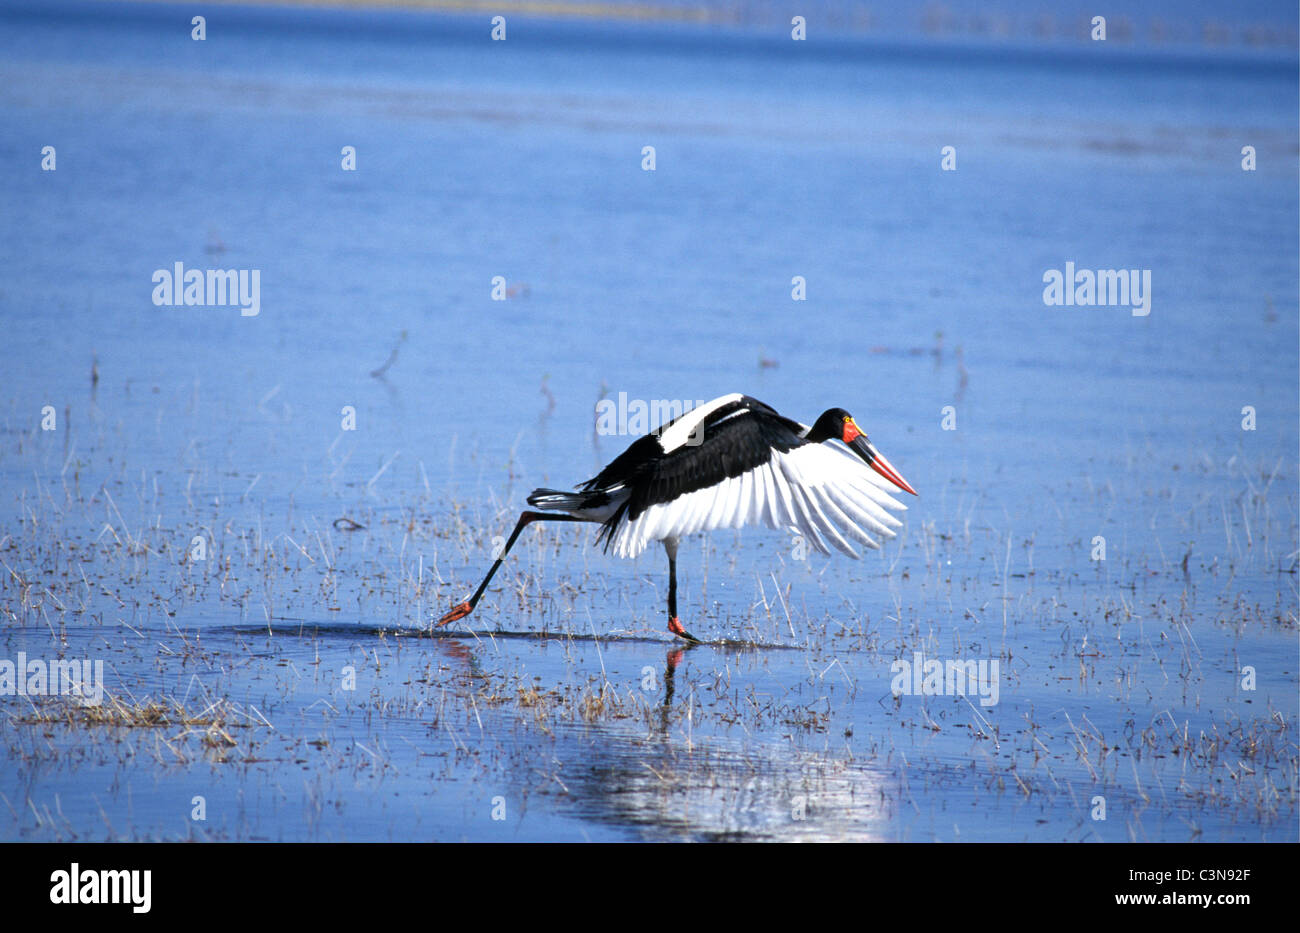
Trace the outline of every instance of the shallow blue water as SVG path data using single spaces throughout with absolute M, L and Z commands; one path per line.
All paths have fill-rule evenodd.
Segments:
M 71 6 L 40 13 L 0 6 L 0 312 L 8 352 L 0 384 L 0 530 L 8 563 L 78 569 L 67 542 L 100 549 L 99 572 L 117 601 L 88 584 L 86 609 L 57 616 L 73 645 L 118 645 L 118 620 L 170 644 L 176 630 L 209 632 L 218 692 L 295 718 L 323 695 L 277 673 L 311 657 L 335 672 L 375 640 L 365 627 L 416 628 L 470 588 L 531 487 L 577 483 L 618 453 L 630 438 L 592 436 L 598 397 L 695 400 L 743 390 L 806 422 L 831 405 L 847 407 L 918 490 L 905 537 L 863 563 L 794 559 L 783 535 L 756 529 L 683 548 L 683 598 L 698 633 L 804 646 L 740 664 L 747 686 L 798 696 L 799 717 L 824 694 L 826 719 L 788 748 L 788 721 L 702 716 L 698 728 L 678 704 L 655 752 L 686 763 L 684 800 L 742 760 L 777 774 L 851 775 L 834 792 L 884 782 L 904 805 L 869 814 L 844 805 L 819 828 L 829 838 L 1186 838 L 1287 838 L 1294 835 L 1297 410 L 1297 72 L 1285 56 L 1105 49 L 995 50 L 848 38 L 802 46 L 744 32 L 513 21 L 508 42 L 492 44 L 475 18 L 214 9 L 201 43 L 176 7 Z M 556 761 L 597 754 L 638 772 L 654 730 L 595 718 L 537 733 L 523 711 L 461 712 L 491 749 L 474 768 L 417 701 L 409 720 L 330 726 L 353 742 L 402 747 L 393 798 L 309 765 L 363 821 L 306 817 L 267 798 L 219 830 L 237 838 L 402 838 L 414 812 L 431 838 L 646 838 L 792 834 L 785 790 L 689 819 L 572 790 L 508 830 L 480 818 L 484 786 L 531 787 L 508 763 L 551 741 Z M 1102 825 L 1050 775 L 1018 805 L 1007 765 L 923 720 L 970 714 L 960 696 L 945 715 L 889 702 L 889 664 L 921 643 L 937 654 L 1024 659 L 996 710 L 1006 756 L 1038 755 L 1024 724 L 1036 709 L 1086 711 L 1105 735 L 1164 719 L 1207 729 L 1216 715 L 1281 717 L 1278 758 L 1202 814 L 1189 802 L 1219 784 L 1212 761 L 1157 806 Z M 605 635 L 661 633 L 662 556 L 619 564 L 567 535 L 517 553 L 526 598 L 503 586 L 474 618 L 483 626 Z M 663 680 L 665 645 L 469 647 L 473 662 L 509 684 L 535 671 L 559 689 L 600 673 L 654 705 L 664 692 L 636 687 L 647 665 Z M 234 552 L 307 545 L 284 579 L 186 590 L 170 558 L 106 556 L 112 537 L 155 537 L 183 550 L 197 526 Z M 153 306 L 151 274 L 174 265 L 261 270 L 261 312 Z M 1067 264 L 1152 271 L 1152 311 L 1044 305 L 1043 272 Z M 8 800 L 59 798 L 78 832 L 103 830 L 96 806 L 127 807 L 123 793 L 85 797 L 102 776 L 76 770 L 3 789 Z M 49 618 L 6 576 L 6 652 L 52 650 Z M 156 668 L 149 639 L 125 652 L 113 684 L 186 694 L 191 671 Z M 138 803 L 112 833 L 176 836 L 194 827 Z M 213 798 L 233 800 L 283 781 L 282 764 L 243 780 L 215 765 Z M 1103 780 L 1117 798 L 1139 801 L 1165 765 L 1148 761 Z M 679 675 L 702 690 L 735 661 L 694 650 Z M 276 633 L 242 676 L 247 641 L 231 627 L 269 622 Z M 8 838 L 64 833 L 16 806 Z M 779 582 L 796 586 L 792 617 L 763 608 Z M 345 512 L 366 518 L 363 544 L 329 528 Z M 450 755 L 458 764 L 431 785 L 420 754 Z M 296 641 L 301 621 L 360 634 Z M 1259 672 L 1257 696 L 1236 689 L 1243 654 Z M 386 674 L 373 685 L 383 705 L 409 690 Z M 1059 719 L 1051 753 L 1070 757 L 1072 732 Z M 418 591 L 371 582 L 384 573 L 418 582 Z M 183 803 L 187 786 L 141 770 Z M 45 404 L 63 419 L 55 432 L 37 430 Z M 470 537 L 449 546 L 455 505 Z M 57 147 L 57 171 L 39 171 L 44 145 Z M 1094 535 L 1107 537 L 1108 561 L 1090 561 Z M 1103 638 L 1117 646 L 1102 662 L 1084 661 Z M 1095 779 L 1081 760 L 1069 761 L 1069 781 Z M 491 300 L 496 275 L 516 291 L 508 301 Z M 356 147 L 357 172 L 341 171 L 342 146 Z M 1241 171 L 1243 145 L 1256 147 L 1258 170 Z M 791 277 L 806 278 L 807 301 L 791 301 Z M 958 170 L 941 171 L 940 148 L 952 145 Z M 383 380 L 370 376 L 406 333 Z M 340 430 L 342 407 L 356 408 L 357 430 Z M 656 147 L 656 171 L 642 171 L 642 146 Z M 316 559 L 341 570 L 332 592 Z M 1270 810 L 1268 782 L 1292 795 Z

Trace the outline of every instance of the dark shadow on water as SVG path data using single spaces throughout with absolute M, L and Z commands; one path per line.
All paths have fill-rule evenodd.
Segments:
M 215 626 L 208 630 L 244 635 L 266 634 L 299 637 L 308 635 L 330 637 L 389 637 L 440 640 L 444 639 L 457 640 L 513 639 L 543 641 L 562 641 L 584 643 L 600 643 L 673 645 L 678 652 L 699 647 L 713 647 L 731 651 L 802 651 L 802 646 L 733 639 L 720 639 L 692 644 L 646 635 L 624 634 L 600 635 L 589 633 L 575 633 L 489 629 L 473 632 L 438 629 L 399 628 L 365 624 L 307 622 L 290 623 L 282 618 L 278 623 L 270 625 L 243 624 L 228 626 Z

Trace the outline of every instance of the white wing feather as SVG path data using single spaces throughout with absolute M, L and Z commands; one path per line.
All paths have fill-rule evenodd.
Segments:
M 803 536 L 816 550 L 829 555 L 831 546 L 854 558 L 859 556 L 846 538 L 850 538 L 870 548 L 880 547 L 867 531 L 892 539 L 902 522 L 886 510 L 907 510 L 892 494 L 902 491 L 877 474 L 847 448 L 829 443 L 803 445 L 783 454 L 774 450 L 769 462 L 735 478 L 684 495 L 671 502 L 652 505 L 633 521 L 624 521 L 615 532 L 610 548 L 620 557 L 636 557 L 653 541 L 681 537 L 700 531 L 762 523 L 777 530 L 788 529 Z

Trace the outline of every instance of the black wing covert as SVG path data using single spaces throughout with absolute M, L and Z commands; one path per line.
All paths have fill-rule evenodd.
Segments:
M 672 501 L 691 492 L 710 487 L 768 463 L 774 451 L 785 452 L 809 442 L 799 437 L 802 426 L 781 416 L 768 406 L 746 396 L 741 401 L 714 411 L 706 420 L 700 444 L 686 445 L 665 453 L 654 434 L 640 439 L 583 488 L 603 488 L 607 480 L 624 483 L 632 490 L 628 500 L 605 523 L 600 535 L 608 549 L 614 533 L 623 521 L 635 521 L 650 506 Z

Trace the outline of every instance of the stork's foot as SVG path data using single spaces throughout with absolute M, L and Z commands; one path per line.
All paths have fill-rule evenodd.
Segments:
M 467 601 L 460 604 L 454 607 L 440 618 L 435 627 L 440 627 L 468 616 L 473 610 L 473 606 Z
M 678 618 L 675 615 L 669 618 L 668 629 L 671 633 L 688 641 L 694 643 L 701 643 L 700 639 L 697 638 L 685 630 Z

